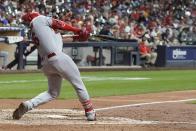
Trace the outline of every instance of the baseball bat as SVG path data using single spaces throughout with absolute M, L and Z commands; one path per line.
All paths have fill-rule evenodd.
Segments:
M 90 35 L 90 38 L 94 37 L 107 40 L 115 40 L 117 39 L 111 36 L 105 35 Z M 80 36 L 78 35 L 66 34 L 61 36 L 64 38 L 71 38 L 76 36 Z
M 93 37 L 95 37 L 99 38 L 103 40 L 111 41 L 122 42 L 137 42 L 137 40 L 135 39 L 128 39 L 116 38 L 112 36 L 106 35 L 93 35 Z
M 132 39 L 124 39 L 116 38 L 112 36 L 106 35 L 92 35 L 91 33 L 90 38 L 90 39 L 97 38 L 100 40 L 109 41 L 125 42 L 134 42 L 132 41 L 136 42 L 138 40 Z M 71 38 L 75 36 L 79 36 L 77 35 L 62 35 L 62 37 L 67 38 Z
M 110 36 L 104 35 L 90 35 L 90 37 L 94 37 L 105 38 L 109 39 L 110 38 L 115 38 Z M 62 37 L 70 37 L 79 36 L 79 35 L 65 34 L 66 35 L 62 35 Z

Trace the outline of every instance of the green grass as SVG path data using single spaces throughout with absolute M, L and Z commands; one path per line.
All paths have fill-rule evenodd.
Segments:
M 166 92 L 171 91 L 192 90 L 196 90 L 196 70 L 170 70 L 168 71 L 132 71 L 110 72 L 83 72 L 80 76 L 96 77 L 100 78 L 105 77 L 103 78 L 114 77 L 146 77 L 152 79 L 144 80 L 139 80 L 135 81 L 131 80 L 112 80 L 92 81 L 88 81 L 85 79 L 83 79 L 86 86 L 89 92 L 92 97 L 106 96 L 123 95 L 143 94 L 145 93 Z M 28 74 L 0 74 L 0 98 L 20 98 L 24 99 L 31 98 L 44 91 L 47 90 L 47 84 L 46 77 L 41 73 L 30 73 Z M 77 98 L 75 92 L 70 83 L 65 80 L 62 85 L 61 93 L 59 98 L 73 99 Z M 29 81 L 36 80 L 46 80 L 44 81 L 39 81 L 22 83 L 16 82 L 14 83 L 10 81 L 16 81 L 18 80 L 25 80 Z M 8 83 L 2 83 L 6 81 Z
M 186 103 L 190 104 L 196 104 L 196 99 L 195 101 L 190 101 Z

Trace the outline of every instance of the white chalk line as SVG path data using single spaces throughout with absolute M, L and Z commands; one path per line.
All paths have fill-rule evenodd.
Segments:
M 8 119 L 2 118 L 2 115 L 0 115 L 0 123 L 3 124 L 9 124 L 28 125 L 69 125 L 76 124 L 74 125 L 81 124 L 90 125 L 95 124 L 100 125 L 98 124 L 111 125 L 125 124 L 132 125 L 146 125 L 151 124 L 149 125 L 158 124 L 181 124 L 196 125 L 196 122 L 174 121 L 159 121 L 137 120 L 128 118 L 118 117 L 103 117 L 99 116 L 97 121 L 89 122 L 85 121 L 84 112 L 82 111 L 67 109 L 35 109 L 26 114 L 27 118 L 31 118 L 35 120 L 38 120 L 35 118 L 40 118 L 42 122 L 38 121 L 34 121 L 30 123 L 29 124 L 29 120 L 23 119 L 19 121 L 15 121 L 10 118 Z M 196 97 L 192 99 L 175 100 L 171 101 L 163 101 L 155 102 L 143 103 L 133 104 L 118 106 L 109 107 L 105 108 L 100 108 L 94 110 L 98 111 L 102 111 L 115 109 L 128 107 L 132 107 L 150 105 L 160 104 L 171 103 L 185 102 L 192 101 L 196 100 Z M 1 111 L 0 109 L 1 114 L 3 114 L 2 112 L 6 113 L 7 117 L 9 113 L 9 116 L 13 111 L 13 109 L 2 109 Z M 50 119 L 58 121 L 58 122 L 53 123 L 43 120 L 47 120 Z
M 115 109 L 129 107 L 134 107 L 148 105 L 162 104 L 169 103 L 176 103 L 183 102 L 192 101 L 196 100 L 196 98 L 193 98 L 191 99 L 178 100 L 164 101 L 153 102 L 143 103 L 132 104 L 117 106 L 113 106 L 104 108 L 94 109 L 97 111 L 101 111 Z
M 40 82 L 46 82 L 48 80 L 14 80 L 12 81 L 0 81 L 0 84 L 7 84 L 20 83 L 27 83 Z
M 81 78 L 87 81 L 101 81 L 116 80 L 125 80 L 123 81 L 132 80 L 148 80 L 152 78 L 140 77 L 102 77 L 88 76 L 84 76 Z
M 133 80 L 147 80 L 152 78 L 137 77 L 99 77 L 89 76 L 85 76 L 81 78 L 85 81 L 104 81 L 113 80 L 111 81 L 116 80 L 120 80 L 118 81 L 122 80 L 124 81 Z M 43 80 L 16 80 L 4 81 L 0 81 L 0 84 L 6 84 L 21 83 L 25 83 L 40 82 L 44 82 L 48 81 L 45 79 L 41 79 Z

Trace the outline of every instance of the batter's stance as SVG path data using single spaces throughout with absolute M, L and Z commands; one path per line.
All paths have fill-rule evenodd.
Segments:
M 80 73 L 76 65 L 69 56 L 62 52 L 62 38 L 59 39 L 59 35 L 55 33 L 55 29 L 71 31 L 78 35 L 77 39 L 81 40 L 87 40 L 89 36 L 89 32 L 83 29 L 79 29 L 71 26 L 62 21 L 41 15 L 36 12 L 29 12 L 22 16 L 23 21 L 29 24 L 31 28 L 32 34 L 32 38 L 34 42 L 37 46 L 40 57 L 41 56 L 43 65 L 42 69 L 44 73 L 48 79 L 48 90 L 29 100 L 21 103 L 17 109 L 13 113 L 13 119 L 19 119 L 28 111 L 40 105 L 48 102 L 54 99 L 59 95 L 62 81 L 63 78 L 67 79 L 74 87 L 76 91 L 80 101 L 83 106 L 87 120 L 92 121 L 96 120 L 96 114 L 91 103 L 89 95 L 83 82 L 80 77 Z

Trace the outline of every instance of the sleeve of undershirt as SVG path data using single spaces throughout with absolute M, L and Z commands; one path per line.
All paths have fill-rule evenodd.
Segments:
M 81 29 L 72 26 L 60 20 L 49 17 L 48 20 L 49 26 L 54 29 L 64 30 L 67 31 L 71 31 L 75 33 L 79 32 L 80 30 Z

